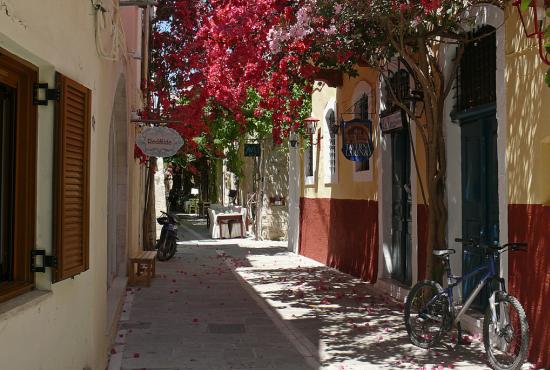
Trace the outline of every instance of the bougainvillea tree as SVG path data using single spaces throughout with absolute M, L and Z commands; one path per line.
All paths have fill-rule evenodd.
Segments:
M 153 83 L 155 108 L 151 112 L 183 121 L 176 129 L 186 138 L 210 133 L 208 122 L 219 122 L 219 112 L 231 117 L 241 126 L 237 132 L 246 133 L 247 120 L 243 110 L 250 91 L 257 92 L 259 99 L 255 115 L 269 118 L 274 139 L 278 141 L 301 123 L 300 108 L 304 102 L 304 94 L 293 94 L 297 86 L 309 93 L 315 74 L 321 69 L 337 69 L 353 74 L 355 65 L 361 64 L 378 70 L 382 78 L 388 77 L 388 65 L 397 58 L 403 59 L 416 83 L 425 110 L 419 120 L 412 106 L 393 93 L 389 97 L 411 117 L 424 144 L 426 163 L 425 175 L 428 210 L 428 242 L 426 255 L 431 257 L 431 249 L 444 247 L 447 216 L 445 201 L 446 156 L 443 129 L 445 100 L 451 90 L 465 45 L 473 39 L 466 37 L 466 30 L 472 26 L 471 9 L 485 2 L 503 7 L 505 0 L 284 0 L 160 0 L 153 43 L 155 49 Z M 431 274 L 432 260 L 428 257 L 426 272 Z M 451 48 L 454 58 L 447 58 Z
M 157 18 L 153 40 L 154 47 L 152 88 L 155 106 L 153 112 L 183 121 L 183 125 L 174 126 L 186 139 L 207 130 L 209 121 L 220 119 L 218 113 L 228 114 L 242 125 L 241 135 L 247 130 L 247 123 L 243 108 L 247 103 L 250 91 L 255 91 L 262 97 L 255 113 L 258 117 L 268 114 L 273 123 L 272 129 L 275 141 L 279 141 L 300 119 L 298 108 L 303 104 L 304 94 L 297 95 L 292 92 L 298 84 L 307 92 L 311 85 L 306 78 L 292 79 L 288 76 L 307 76 L 312 67 L 299 64 L 298 53 L 309 48 L 301 40 L 288 47 L 292 52 L 270 56 L 268 37 L 270 31 L 276 26 L 285 23 L 285 14 L 290 14 L 295 10 L 280 0 L 232 1 L 161 0 L 158 5 Z

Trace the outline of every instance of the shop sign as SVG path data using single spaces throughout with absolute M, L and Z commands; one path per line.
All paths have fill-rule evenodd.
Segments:
M 380 127 L 383 134 L 388 133 L 403 128 L 403 121 L 402 112 L 400 108 L 399 110 L 395 112 L 380 118 Z
M 366 161 L 372 156 L 374 148 L 372 138 L 372 122 L 369 120 L 356 119 L 343 122 L 342 139 L 343 143 L 342 150 L 343 154 L 348 160 L 355 161 Z
M 146 155 L 156 157 L 169 157 L 176 154 L 183 144 L 183 140 L 179 133 L 175 130 L 167 127 L 146 127 L 136 136 L 136 143 L 138 146 Z
M 261 149 L 260 144 L 245 144 L 244 149 L 244 156 L 247 157 L 260 157 L 261 153 Z

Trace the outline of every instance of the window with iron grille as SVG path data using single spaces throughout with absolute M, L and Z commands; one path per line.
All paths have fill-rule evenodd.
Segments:
M 460 63 L 457 81 L 457 110 L 462 111 L 484 105 L 490 104 L 496 102 L 496 37 L 495 28 L 488 26 L 485 26 L 470 34 L 471 41 L 466 46 Z
M 355 118 L 358 118 L 362 120 L 366 120 L 369 118 L 368 107 L 368 97 L 366 93 L 364 93 L 359 100 L 354 103 L 354 108 Z M 366 161 L 355 162 L 355 172 L 365 171 L 369 171 L 369 160 L 364 160 Z
M 313 144 L 309 143 L 308 147 L 305 153 L 306 171 L 305 176 L 308 177 L 312 177 L 314 173 L 313 162 Z
M 329 170 L 331 176 L 336 174 L 336 134 L 331 129 L 336 123 L 334 110 L 331 109 L 327 114 L 326 119 L 327 125 L 329 129 L 330 138 L 329 145 Z
M 410 76 L 408 72 L 404 69 L 400 69 L 394 73 L 389 77 L 389 83 L 385 85 L 385 99 L 384 103 L 385 107 L 381 115 L 384 116 L 396 112 L 401 108 L 392 100 L 394 95 L 400 102 L 404 102 L 406 97 L 410 96 Z

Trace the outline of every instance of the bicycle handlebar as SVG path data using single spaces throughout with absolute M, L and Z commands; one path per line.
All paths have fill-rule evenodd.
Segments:
M 519 251 L 517 250 L 525 251 L 528 245 L 527 243 L 519 242 L 514 242 L 510 243 L 504 244 L 500 246 L 486 245 L 486 247 L 495 251 L 501 251 L 507 248 L 511 249 L 513 251 Z M 462 243 L 469 246 L 481 246 L 481 243 L 477 240 L 471 239 L 455 238 L 455 242 Z

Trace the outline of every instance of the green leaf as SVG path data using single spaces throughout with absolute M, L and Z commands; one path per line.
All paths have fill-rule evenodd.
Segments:
M 546 52 L 546 53 L 550 54 L 550 41 L 546 41 L 544 45 Z
M 546 38 L 550 38 L 550 25 L 548 25 L 545 30 L 544 37 Z
M 525 12 L 528 8 L 531 3 L 532 0 L 522 0 L 520 5 L 521 11 Z
M 550 86 L 550 69 L 548 69 L 546 74 L 545 77 L 545 82 L 549 88 Z

